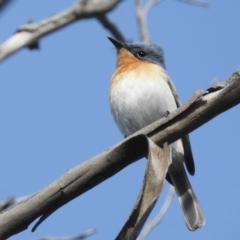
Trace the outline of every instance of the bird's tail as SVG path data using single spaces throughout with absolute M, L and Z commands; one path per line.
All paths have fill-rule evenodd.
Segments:
M 176 192 L 183 212 L 186 224 L 189 229 L 189 230 L 193 231 L 201 227 L 205 224 L 205 218 L 202 210 L 195 194 L 188 179 L 187 175 L 182 162 L 177 161 L 173 161 L 168 171 Z

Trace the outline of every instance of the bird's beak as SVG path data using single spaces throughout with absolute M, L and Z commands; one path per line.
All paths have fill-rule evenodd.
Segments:
M 108 38 L 116 48 L 118 50 L 123 47 L 123 44 L 120 42 L 110 37 L 108 37 Z

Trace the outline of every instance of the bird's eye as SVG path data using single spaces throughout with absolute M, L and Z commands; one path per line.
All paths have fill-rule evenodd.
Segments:
M 146 53 L 144 51 L 140 51 L 136 54 L 140 57 L 142 57 L 146 56 Z

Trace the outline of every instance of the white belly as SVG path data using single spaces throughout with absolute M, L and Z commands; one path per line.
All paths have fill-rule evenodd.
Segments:
M 159 78 L 154 78 L 151 74 L 146 76 L 139 77 L 136 79 L 133 73 L 129 74 L 124 74 L 114 87 L 111 89 L 110 98 L 111 111 L 114 118 L 120 130 L 125 137 L 133 133 L 157 120 L 163 117 L 167 111 L 172 112 L 177 108 L 175 100 L 173 96 L 170 88 L 167 83 L 165 79 Z M 152 80 L 145 80 L 146 77 Z

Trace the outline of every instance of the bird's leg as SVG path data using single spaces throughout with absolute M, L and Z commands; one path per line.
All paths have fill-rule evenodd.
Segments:
M 163 117 L 167 118 L 169 116 L 170 112 L 167 110 L 163 115 Z

